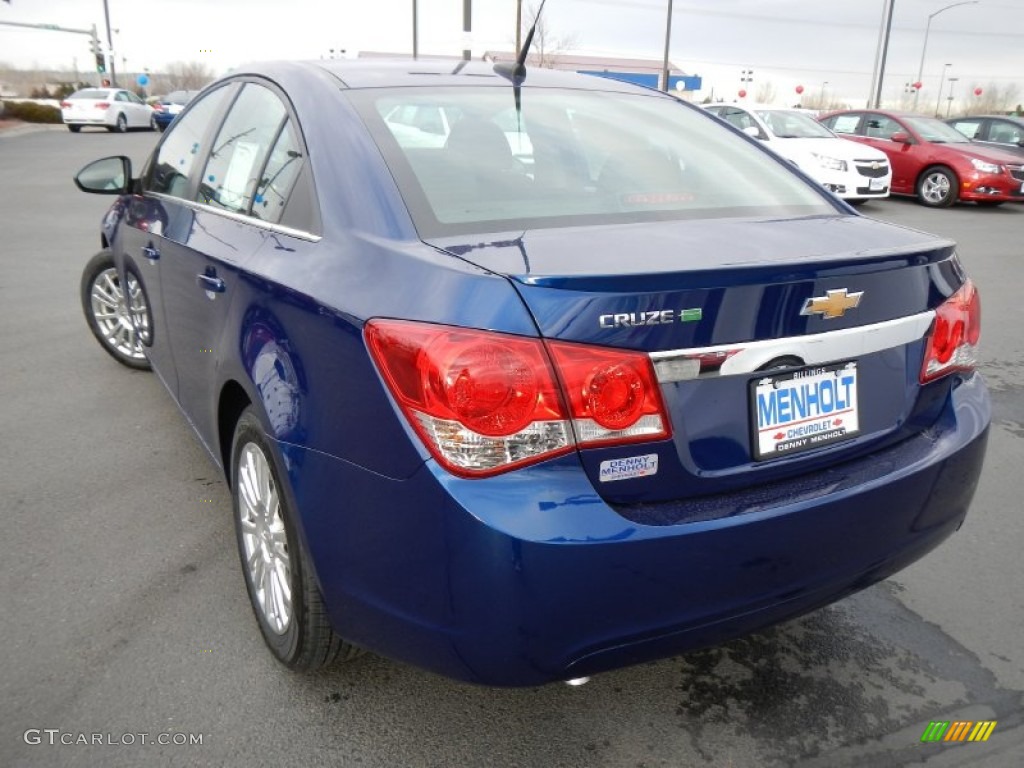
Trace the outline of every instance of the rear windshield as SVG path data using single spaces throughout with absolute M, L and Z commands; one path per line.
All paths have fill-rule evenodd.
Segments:
M 109 90 L 93 89 L 83 89 L 72 94 L 67 98 L 72 99 L 107 99 L 109 95 Z
M 386 159 L 421 237 L 604 223 L 738 216 L 801 216 L 837 213 L 824 194 L 789 171 L 784 163 L 702 111 L 686 107 L 671 98 L 654 95 L 523 87 L 518 111 L 512 87 L 459 87 L 455 88 L 368 89 L 348 92 Z

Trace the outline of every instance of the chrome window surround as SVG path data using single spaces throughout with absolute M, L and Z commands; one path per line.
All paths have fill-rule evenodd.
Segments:
M 184 205 L 194 210 L 215 214 L 236 221 L 254 226 L 258 228 L 312 242 L 318 242 L 323 238 L 319 235 L 274 223 L 265 221 L 250 215 L 229 211 L 182 198 L 158 192 L 146 191 L 143 195 Z
M 797 357 L 806 365 L 824 364 L 857 357 L 904 345 L 922 339 L 932 324 L 935 313 L 930 310 L 919 314 L 868 325 L 803 336 L 649 353 L 660 384 L 702 378 L 751 374 L 772 360 L 782 357 Z

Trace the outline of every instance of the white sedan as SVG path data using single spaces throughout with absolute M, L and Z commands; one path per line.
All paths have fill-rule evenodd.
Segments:
M 765 142 L 768 147 L 787 159 L 839 197 L 855 205 L 870 199 L 887 197 L 890 191 L 892 171 L 887 156 L 879 150 L 841 138 L 800 110 L 763 106 L 728 104 L 707 105 L 708 110 L 752 136 Z
M 146 104 L 137 96 L 128 90 L 115 88 L 87 88 L 75 92 L 61 102 L 62 117 L 71 132 L 79 132 L 82 126 L 92 125 L 106 127 L 109 131 L 124 132 L 133 128 L 151 129 L 155 127 L 152 108 Z

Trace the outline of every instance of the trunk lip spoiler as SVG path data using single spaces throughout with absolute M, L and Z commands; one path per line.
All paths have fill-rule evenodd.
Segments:
M 934 310 L 872 324 L 807 335 L 648 353 L 660 384 L 697 379 L 753 374 L 775 358 L 799 358 L 803 365 L 817 365 L 852 359 L 904 345 L 922 339 L 932 325 L 935 315 Z

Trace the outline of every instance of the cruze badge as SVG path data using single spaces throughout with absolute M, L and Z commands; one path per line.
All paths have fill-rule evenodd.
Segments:
M 843 288 L 836 290 L 827 290 L 826 296 L 807 298 L 800 312 L 801 315 L 821 314 L 825 320 L 842 317 L 848 309 L 856 308 L 859 304 L 864 291 L 848 294 L 847 289 Z
M 702 310 L 700 307 L 678 310 L 671 309 L 625 313 L 605 314 L 599 316 L 599 327 L 606 329 L 628 327 L 651 326 L 672 324 L 676 322 L 694 322 L 702 319 Z

